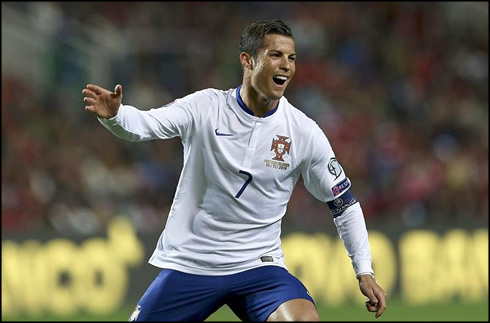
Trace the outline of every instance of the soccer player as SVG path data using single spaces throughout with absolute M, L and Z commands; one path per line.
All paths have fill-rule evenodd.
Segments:
M 183 168 L 166 224 L 148 263 L 163 268 L 139 301 L 130 321 L 203 321 L 226 303 L 242 321 L 318 321 L 319 317 L 313 299 L 303 284 L 286 269 L 280 243 L 281 223 L 294 187 L 300 176 L 311 194 L 328 205 L 338 232 L 350 256 L 361 292 L 367 297 L 366 308 L 378 318 L 386 309 L 386 292 L 375 282 L 367 231 L 362 210 L 351 190 L 351 183 L 336 157 L 326 136 L 316 123 L 291 104 L 283 95 L 295 72 L 295 43 L 290 28 L 280 20 L 267 20 L 251 24 L 241 34 L 239 59 L 243 68 L 242 85 L 229 90 L 205 89 L 190 94 L 162 107 L 145 111 L 122 103 L 122 86 L 118 84 L 113 92 L 90 83 L 83 91 L 86 111 L 94 113 L 102 125 L 118 137 L 132 142 L 180 137 L 184 152 Z

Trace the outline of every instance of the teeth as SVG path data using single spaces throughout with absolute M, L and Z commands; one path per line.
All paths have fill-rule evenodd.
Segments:
M 285 81 L 287 80 L 287 77 L 285 76 L 275 76 L 275 78 Z

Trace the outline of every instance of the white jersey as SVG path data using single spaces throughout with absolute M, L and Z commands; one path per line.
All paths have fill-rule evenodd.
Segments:
M 349 190 L 350 182 L 336 159 L 328 139 L 316 123 L 282 97 L 276 108 L 264 117 L 256 117 L 240 98 L 239 88 L 226 90 L 205 89 L 186 96 L 160 108 L 143 111 L 127 105 L 121 105 L 117 115 L 110 119 L 99 119 L 104 126 L 117 136 L 126 140 L 135 141 L 180 137 L 183 145 L 184 155 L 183 168 L 166 224 L 149 263 L 162 268 L 169 268 L 193 274 L 208 275 L 232 274 L 260 266 L 269 265 L 285 266 L 280 244 L 281 223 L 294 187 L 301 174 L 306 188 L 319 200 L 328 203 L 331 210 L 340 235 L 352 260 L 356 274 L 372 271 L 367 233 L 361 208 Z

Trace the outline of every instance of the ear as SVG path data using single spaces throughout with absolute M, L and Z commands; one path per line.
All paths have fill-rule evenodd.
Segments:
M 240 61 L 244 69 L 249 69 L 250 71 L 253 67 L 253 62 L 252 58 L 249 53 L 243 52 L 241 53 L 240 54 Z

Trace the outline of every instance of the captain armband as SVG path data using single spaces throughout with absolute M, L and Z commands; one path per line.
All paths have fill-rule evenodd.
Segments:
M 341 215 L 347 208 L 356 203 L 357 203 L 357 200 L 350 190 L 349 188 L 346 192 L 332 201 L 327 202 L 327 204 L 330 210 L 333 217 L 335 218 Z

